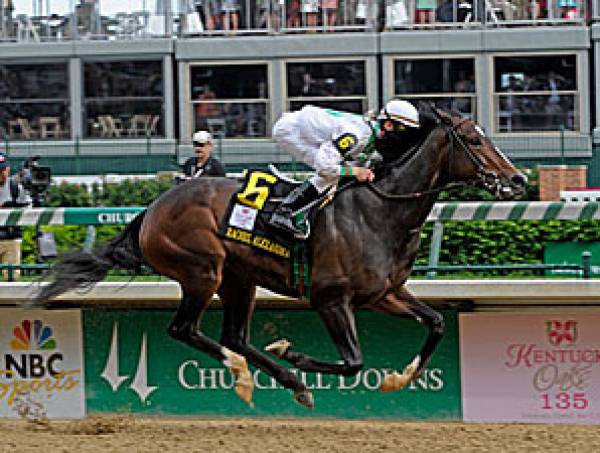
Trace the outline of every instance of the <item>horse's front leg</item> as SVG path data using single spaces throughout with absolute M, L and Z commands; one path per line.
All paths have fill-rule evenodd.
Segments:
M 316 292 L 313 300 L 318 301 L 312 304 L 319 314 L 327 329 L 329 334 L 342 358 L 342 362 L 327 362 L 319 360 L 293 350 L 289 341 L 282 339 L 269 345 L 265 349 L 292 364 L 302 371 L 351 376 L 356 374 L 363 368 L 363 361 L 356 330 L 355 317 L 349 303 L 350 297 L 344 294 L 344 288 L 336 287 Z
M 445 328 L 444 320 L 442 315 L 414 297 L 405 287 L 390 292 L 376 302 L 368 305 L 374 310 L 394 315 L 401 315 L 410 314 L 419 322 L 425 325 L 429 330 L 427 338 L 419 354 L 405 368 L 402 373 L 395 372 L 386 374 L 381 386 L 380 391 L 391 391 L 398 390 L 420 377 L 429 363 L 433 352 L 443 336 Z
M 290 371 L 250 345 L 250 324 L 255 305 L 255 287 L 245 282 L 231 271 L 226 270 L 223 274 L 223 283 L 218 291 L 222 301 L 224 311 L 221 344 L 242 355 L 247 359 L 249 363 L 260 369 L 272 377 L 286 388 L 293 390 L 295 400 L 308 408 L 313 408 L 314 404 L 313 397 L 304 384 Z

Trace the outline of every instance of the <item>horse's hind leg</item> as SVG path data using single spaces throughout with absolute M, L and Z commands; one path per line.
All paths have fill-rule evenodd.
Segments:
M 294 374 L 259 351 L 250 344 L 250 324 L 255 305 L 255 286 L 245 283 L 232 272 L 224 271 L 223 280 L 218 292 L 222 302 L 224 311 L 221 344 L 242 355 L 253 365 L 269 375 L 286 388 L 293 390 L 295 399 L 306 407 L 312 408 L 314 404 L 312 395 L 303 383 L 298 380 Z
M 203 334 L 200 329 L 201 317 L 211 301 L 213 295 L 220 283 L 219 279 L 198 279 L 196 274 L 196 281 L 193 276 L 185 280 L 190 283 L 182 284 L 183 297 L 175 316 L 168 329 L 169 335 L 174 338 L 202 351 L 224 364 L 234 375 L 236 379 L 235 389 L 239 396 L 248 403 L 252 402 L 253 382 L 244 358 Z
M 425 325 L 429 331 L 425 342 L 420 352 L 404 370 L 402 374 L 395 372 L 386 375 L 381 387 L 381 391 L 394 391 L 402 388 L 419 377 L 423 372 L 429 363 L 432 355 L 436 347 L 443 336 L 445 328 L 444 320 L 442 315 L 414 297 L 404 286 L 394 292 L 389 293 L 379 301 L 371 306 L 372 309 L 394 315 L 402 315 L 409 314 L 414 317 L 417 321 Z

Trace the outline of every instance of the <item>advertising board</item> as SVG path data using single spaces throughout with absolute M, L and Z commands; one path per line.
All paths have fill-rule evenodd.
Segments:
M 347 378 L 322 374 L 297 372 L 315 396 L 315 409 L 310 411 L 296 403 L 291 392 L 284 389 L 262 372 L 252 369 L 255 385 L 253 409 L 241 401 L 232 389 L 233 381 L 229 371 L 205 354 L 170 338 L 165 331 L 174 313 L 162 311 L 84 311 L 86 387 L 88 411 L 126 411 L 158 414 L 224 416 L 254 415 L 259 416 L 304 416 L 357 418 L 460 419 L 459 369 L 458 360 L 457 320 L 455 312 L 444 312 L 448 330 L 423 377 L 405 389 L 390 394 L 378 391 L 385 369 L 402 369 L 418 352 L 425 339 L 426 330 L 414 320 L 366 312 L 357 313 L 358 330 L 366 366 L 357 376 Z M 297 350 L 324 360 L 336 361 L 340 358 L 316 312 L 303 310 L 260 310 L 255 314 L 252 326 L 252 342 L 258 349 L 282 337 L 288 338 Z M 205 313 L 201 330 L 214 339 L 220 338 L 222 313 L 218 309 Z
M 3 309 L 0 318 L 0 404 L 0 417 L 19 418 L 19 407 L 26 407 L 49 418 L 76 418 L 84 416 L 85 412 L 81 319 L 81 312 L 77 310 L 57 310 L 53 311 L 13 309 Z
M 461 376 L 464 420 L 474 422 L 596 423 L 600 423 L 600 314 L 546 312 L 542 313 L 473 313 L 460 315 Z

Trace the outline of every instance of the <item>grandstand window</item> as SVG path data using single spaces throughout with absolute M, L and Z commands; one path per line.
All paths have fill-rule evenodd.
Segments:
M 270 132 L 269 123 L 270 99 L 268 77 L 268 65 L 265 63 L 253 64 L 222 64 L 192 65 L 190 73 L 190 104 L 192 108 L 190 114 L 193 130 L 203 129 L 211 131 L 215 135 L 227 138 L 259 138 L 268 136 Z
M 494 58 L 494 107 L 496 132 L 557 131 L 563 129 L 569 131 L 579 130 L 579 103 L 577 75 L 577 56 L 572 54 L 547 56 L 539 55 L 498 56 Z
M 308 104 L 345 111 L 357 113 L 364 113 L 367 109 L 367 96 L 365 74 L 366 63 L 363 59 L 353 61 L 327 61 L 287 62 L 287 94 L 289 110 L 297 110 Z
M 70 138 L 70 118 L 69 81 L 67 63 L 33 64 L 0 64 L 0 137 L 5 137 L 10 140 L 46 140 Z
M 393 80 L 394 86 L 394 95 L 408 100 L 432 102 L 440 108 L 459 113 L 469 118 L 476 119 L 476 86 L 474 58 L 457 58 L 426 58 L 396 59 L 393 66 L 394 70 Z
M 135 60 L 133 61 L 89 62 L 84 63 L 84 94 L 85 98 L 84 127 L 85 136 L 89 138 L 142 138 L 148 136 L 164 137 L 164 115 L 163 108 L 164 100 L 163 65 L 162 60 L 149 61 Z

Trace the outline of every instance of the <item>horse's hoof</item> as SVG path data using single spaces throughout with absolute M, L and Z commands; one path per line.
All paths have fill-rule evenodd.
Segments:
M 288 340 L 284 339 L 279 340 L 274 342 L 270 344 L 265 347 L 265 351 L 269 352 L 280 358 L 282 358 L 291 346 L 291 344 Z
M 230 369 L 235 378 L 235 390 L 239 397 L 250 406 L 253 407 L 252 398 L 254 386 L 252 376 L 248 368 L 247 363 L 245 358 L 232 352 L 229 352 Z
M 307 390 L 303 390 L 305 391 L 296 392 L 294 396 L 294 399 L 299 403 L 309 409 L 313 409 L 314 407 L 314 400 L 312 394 L 312 393 Z
M 386 373 L 379 390 L 383 392 L 388 392 L 402 389 L 416 378 L 416 373 L 420 363 L 420 358 L 418 355 L 410 364 L 405 367 L 402 374 L 395 371 L 392 373 Z
M 379 389 L 382 392 L 389 392 L 398 390 L 406 386 L 410 381 L 410 376 L 405 375 L 394 371 L 394 372 L 386 374 Z
M 235 385 L 235 391 L 240 398 L 245 402 L 252 408 L 255 406 L 252 401 L 253 389 L 253 384 L 248 385 L 246 382 L 242 382 L 238 381 Z

